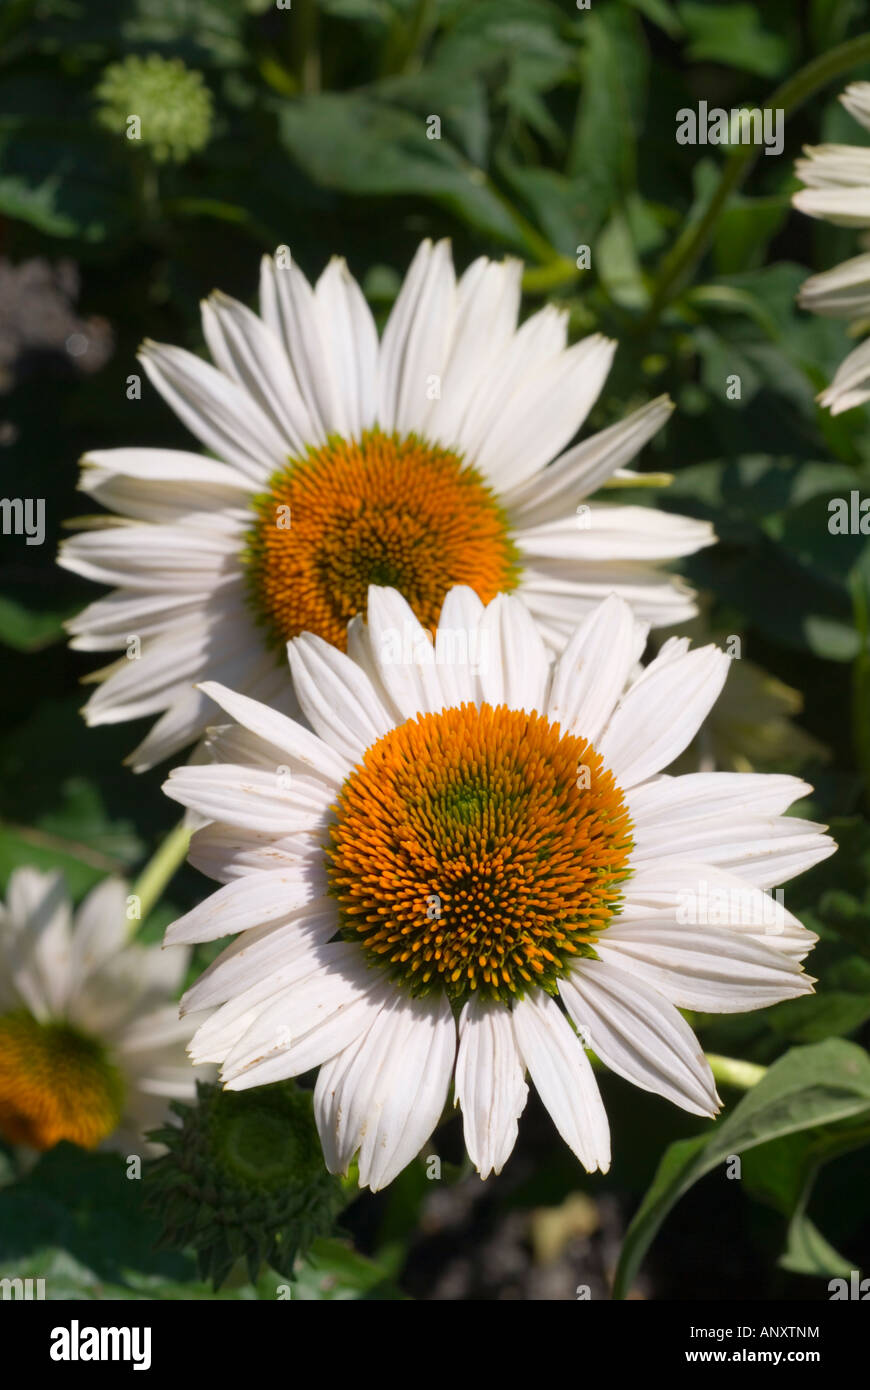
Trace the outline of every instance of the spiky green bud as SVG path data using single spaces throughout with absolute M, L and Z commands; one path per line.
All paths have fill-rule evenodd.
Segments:
M 304 1253 L 314 1239 L 332 1233 L 337 1215 L 347 1201 L 340 1181 L 325 1170 L 310 1094 L 289 1081 L 241 1092 L 222 1091 L 219 1086 L 197 1083 L 198 1102 L 195 1107 L 173 1101 L 171 1108 L 182 1121 L 181 1126 L 168 1125 L 149 1136 L 169 1150 L 146 1169 L 148 1204 L 163 1222 L 163 1243 L 174 1248 L 194 1247 L 201 1275 L 219 1287 L 236 1261 L 244 1257 L 252 1281 L 265 1263 L 289 1277 L 297 1253 Z
M 99 104 L 96 115 L 98 123 L 113 133 L 126 136 L 134 146 L 139 141 L 158 163 L 182 163 L 208 143 L 212 125 L 212 98 L 200 72 L 188 69 L 179 58 L 167 59 L 152 53 L 143 58 L 133 55 L 106 67 L 95 91 Z

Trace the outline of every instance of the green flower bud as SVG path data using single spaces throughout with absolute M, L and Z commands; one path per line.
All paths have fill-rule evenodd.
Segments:
M 198 71 L 189 70 L 179 58 L 167 60 L 155 53 L 143 57 L 131 56 L 106 68 L 94 93 L 99 102 L 97 121 L 112 133 L 126 136 L 131 142 L 140 141 L 158 163 L 173 161 L 180 164 L 208 143 L 211 133 L 213 111 L 211 94 Z
M 238 1258 L 245 1258 L 252 1281 L 265 1263 L 289 1277 L 296 1255 L 305 1251 L 314 1239 L 332 1233 L 336 1217 L 347 1201 L 340 1181 L 325 1170 L 310 1094 L 289 1081 L 241 1092 L 222 1091 L 219 1086 L 197 1083 L 197 1107 L 173 1101 L 171 1107 L 183 1124 L 166 1126 L 149 1136 L 169 1150 L 146 1168 L 147 1201 L 163 1223 L 163 1244 L 177 1248 L 194 1247 L 201 1274 L 219 1287 Z

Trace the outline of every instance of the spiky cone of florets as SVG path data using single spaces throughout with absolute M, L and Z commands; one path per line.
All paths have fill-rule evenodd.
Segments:
M 220 1286 L 237 1260 L 244 1258 L 253 1281 L 265 1263 L 289 1277 L 295 1260 L 316 1238 L 329 1234 L 346 1200 L 341 1182 L 325 1170 L 310 1095 L 292 1082 L 282 1082 L 254 1091 L 233 1094 L 211 1084 L 197 1083 L 198 1105 L 172 1104 L 181 1126 L 168 1125 L 152 1136 L 169 1150 L 147 1169 L 148 1204 L 162 1220 L 162 1244 L 175 1248 L 194 1247 L 201 1276 Z

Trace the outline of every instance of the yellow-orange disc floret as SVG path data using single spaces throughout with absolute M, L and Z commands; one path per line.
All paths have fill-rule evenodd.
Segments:
M 254 606 L 278 643 L 308 630 L 345 650 L 347 622 L 365 609 L 369 583 L 395 587 L 403 594 L 424 626 L 434 629 L 448 588 L 457 584 L 470 585 L 484 602 L 516 585 L 516 560 L 505 517 L 482 477 L 456 454 L 427 444 L 413 435 L 403 438 L 373 430 L 354 442 L 335 437 L 300 460 L 293 460 L 271 479 L 270 491 L 256 499 L 257 521 L 249 534 L 246 557 Z
M 117 1128 L 123 1111 L 124 1085 L 120 1072 L 110 1063 L 101 1044 L 64 1023 L 41 1023 L 25 1012 L 0 1016 L 0 1133 L 7 1141 L 45 1151 L 65 1139 L 87 1149 L 93 1148 Z
M 579 953 L 588 952 L 617 907 L 632 845 L 630 821 L 621 790 L 591 745 L 535 713 L 467 704 L 435 714 L 419 714 L 372 745 L 340 791 L 328 858 L 330 889 L 339 902 L 342 933 L 417 994 L 439 986 L 460 1003 L 473 991 L 508 1000 L 534 985 L 551 990 Z

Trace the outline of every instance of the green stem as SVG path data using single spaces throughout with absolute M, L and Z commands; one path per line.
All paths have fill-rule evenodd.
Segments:
M 735 150 L 727 160 L 709 205 L 700 220 L 687 226 L 662 261 L 648 312 L 638 327 L 638 331 L 647 329 L 655 322 L 664 307 L 679 289 L 706 249 L 721 211 L 731 194 L 741 183 L 758 157 L 759 146 L 746 145 Z M 774 110 L 782 109 L 787 117 L 830 82 L 861 63 L 870 60 L 870 34 L 866 34 L 842 44 L 811 62 L 776 89 L 762 106 Z
M 132 891 L 139 900 L 140 924 L 145 920 L 159 900 L 168 883 L 185 859 L 189 846 L 191 831 L 183 819 L 164 839 L 135 882 Z
M 416 0 L 413 12 L 407 23 L 397 16 L 381 56 L 380 77 L 395 76 L 412 70 L 419 65 L 419 55 L 437 21 L 437 12 L 432 0 Z
M 865 797 L 870 806 L 870 604 L 868 600 L 868 589 L 860 569 L 854 575 L 851 583 L 854 619 L 859 641 L 859 650 L 852 667 L 852 719 L 853 741 L 856 763 L 864 779 Z
M 743 1090 L 749 1090 L 760 1081 L 767 1071 L 766 1067 L 742 1060 L 716 1054 L 706 1053 L 706 1057 L 716 1081 Z

